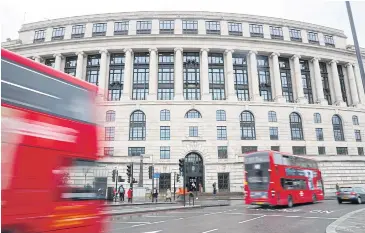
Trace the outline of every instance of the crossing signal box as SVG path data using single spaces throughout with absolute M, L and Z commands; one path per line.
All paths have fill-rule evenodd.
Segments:
M 112 173 L 112 181 L 115 182 L 116 176 L 116 170 L 113 170 Z
M 182 174 L 184 171 L 184 158 L 180 159 L 179 160 L 179 169 Z
M 152 179 L 153 177 L 153 167 L 151 166 L 149 166 L 149 179 Z
M 180 175 L 178 173 L 176 176 L 176 181 L 179 182 L 180 182 Z

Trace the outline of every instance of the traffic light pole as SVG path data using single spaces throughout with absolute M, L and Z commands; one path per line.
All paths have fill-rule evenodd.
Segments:
M 154 167 L 152 164 L 152 183 L 151 196 L 153 194 L 154 188 Z M 153 197 L 151 198 L 153 203 L 154 200 Z
M 119 174 L 118 176 L 118 171 L 116 168 L 116 176 L 115 181 L 116 179 L 116 185 L 115 183 L 116 190 L 115 201 L 117 201 L 118 186 L 118 182 Z
M 174 185 L 173 189 L 174 195 L 174 202 L 175 200 L 176 186 L 176 172 L 174 172 Z
M 185 160 L 184 158 L 183 169 L 183 196 L 184 208 L 186 204 L 186 191 L 185 193 L 186 187 L 185 189 L 186 185 L 186 171 Z

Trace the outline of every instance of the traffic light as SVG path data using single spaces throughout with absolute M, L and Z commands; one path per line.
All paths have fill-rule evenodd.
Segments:
M 176 176 L 176 181 L 179 182 L 180 182 L 180 175 L 178 173 Z
M 132 173 L 132 167 L 130 163 L 128 166 L 127 164 L 127 176 L 130 177 L 131 177 Z
M 179 169 L 182 174 L 184 170 L 184 158 L 180 159 L 179 160 Z
M 149 166 L 149 179 L 152 179 L 153 177 L 153 167 L 151 166 Z
M 115 182 L 116 176 L 116 170 L 113 170 L 112 173 L 112 181 Z

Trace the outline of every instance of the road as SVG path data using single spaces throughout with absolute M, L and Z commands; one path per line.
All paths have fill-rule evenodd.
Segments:
M 329 224 L 348 212 L 365 207 L 365 205 L 347 204 L 338 205 L 335 200 L 328 200 L 316 204 L 312 204 L 296 206 L 290 209 L 284 208 L 274 208 L 274 209 L 251 206 L 247 206 L 238 201 L 232 201 L 232 206 L 169 211 L 135 215 L 115 216 L 107 219 L 108 229 L 104 232 L 113 233 L 159 233 L 208 233 L 212 232 L 217 233 L 268 233 L 324 233 Z

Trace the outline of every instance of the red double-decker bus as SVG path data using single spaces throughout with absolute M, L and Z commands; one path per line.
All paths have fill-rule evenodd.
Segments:
M 245 170 L 245 203 L 249 204 L 275 206 L 286 206 L 291 207 L 295 204 L 304 203 L 314 203 L 324 199 L 324 191 L 322 177 L 321 173 L 315 160 L 299 156 L 292 155 L 274 151 L 262 151 L 248 154 L 244 156 Z
M 102 204 L 92 184 L 83 179 L 79 180 L 75 179 L 77 172 L 83 169 L 93 169 L 99 156 L 97 154 L 98 145 L 97 143 L 98 131 L 96 123 L 96 101 L 97 87 L 39 63 L 2 49 L 1 54 L 1 105 L 2 117 L 1 160 L 2 164 L 1 183 L 1 224 L 2 232 L 68 232 L 73 233 L 80 232 L 100 232 L 104 229 L 103 225 Z

